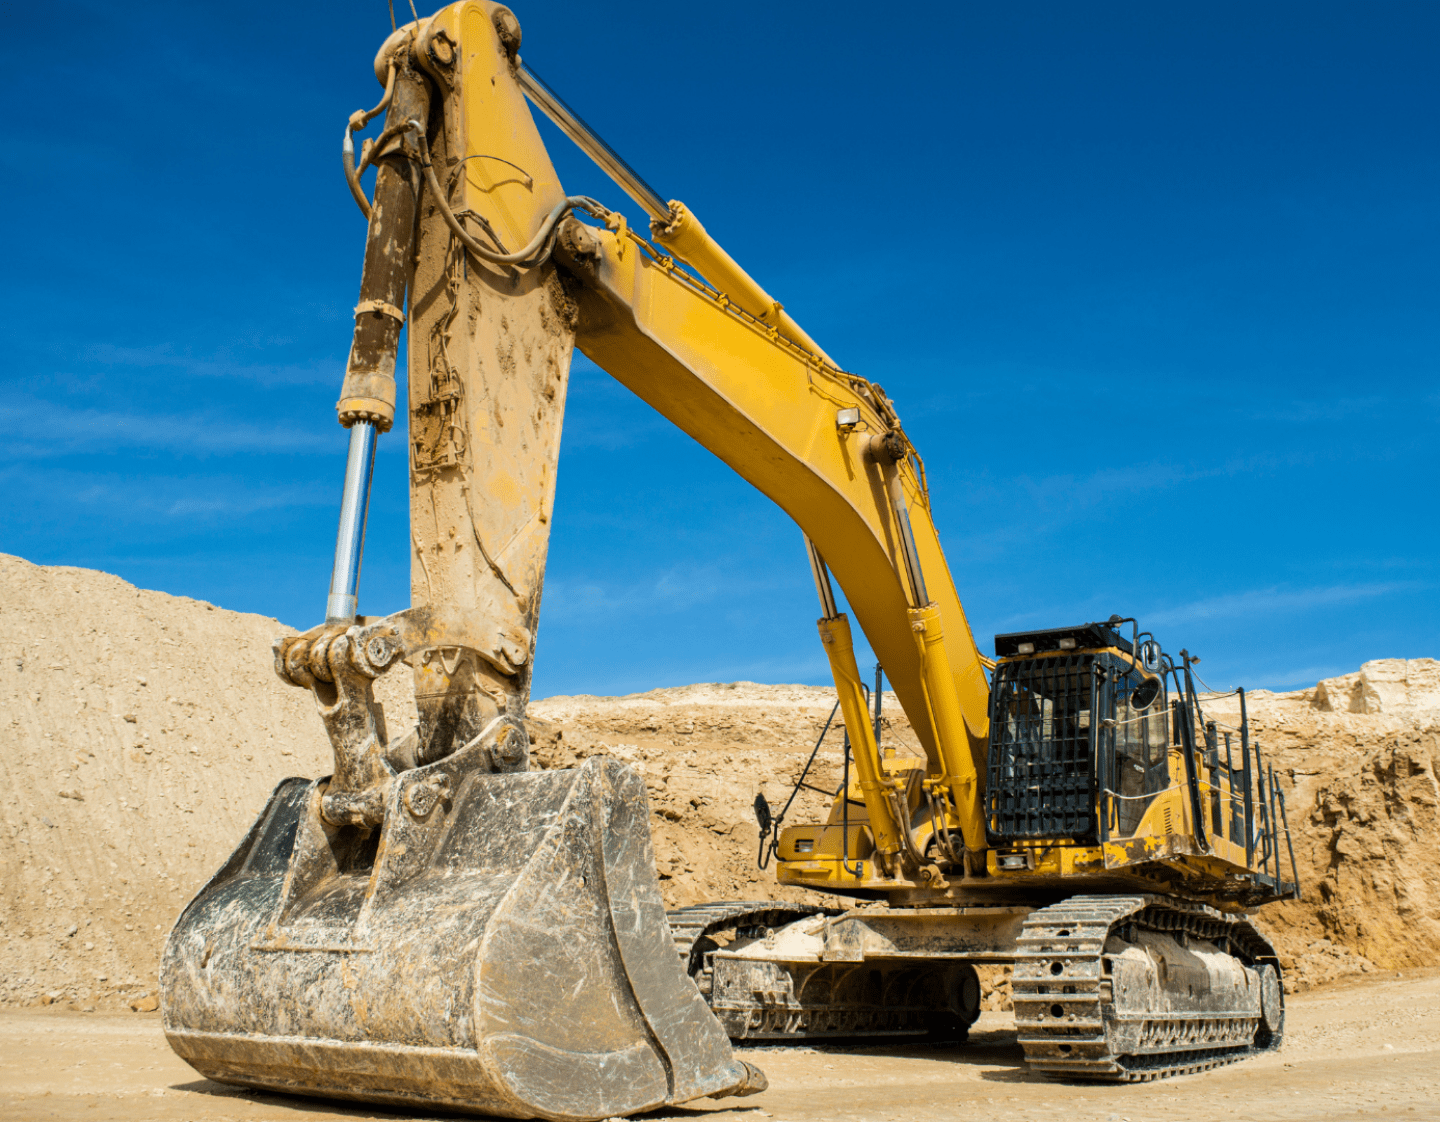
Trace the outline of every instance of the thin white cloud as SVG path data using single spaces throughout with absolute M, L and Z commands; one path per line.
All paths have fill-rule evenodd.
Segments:
M 1345 667 L 1337 665 L 1320 665 L 1265 672 L 1258 676 L 1273 684 L 1269 687 L 1279 692 L 1297 689 L 1310 688 L 1323 679 L 1338 677 L 1359 670 L 1358 666 Z
M 993 480 L 989 483 L 994 495 L 1002 496 L 1018 488 L 1027 492 L 1035 508 L 1055 516 L 1074 513 L 1109 501 L 1116 495 L 1162 491 L 1194 482 L 1217 478 L 1242 476 L 1312 462 L 1315 452 L 1307 449 L 1281 454 L 1266 452 L 1234 457 L 1202 468 L 1180 464 L 1159 462 L 1139 463 L 1117 468 L 1104 468 L 1085 475 L 1058 475 L 1035 478 L 1021 476 L 1013 481 Z
M 245 452 L 284 452 L 292 454 L 332 453 L 343 446 L 343 435 L 320 427 L 308 429 L 255 424 L 206 414 L 191 415 L 76 409 L 35 399 L 22 398 L 0 404 L 0 428 L 10 438 L 0 446 L 0 457 L 26 461 L 81 452 L 104 454 L 124 448 L 141 448 L 209 454 L 231 454 Z
M 1332 586 L 1303 589 L 1272 587 L 1222 595 L 1144 613 L 1145 625 L 1165 626 L 1198 621 L 1264 615 L 1296 613 L 1379 598 L 1396 592 L 1425 587 L 1421 582 L 1412 581 Z
M 769 579 L 736 576 L 734 570 L 718 564 L 676 566 L 647 574 L 637 573 L 630 582 L 600 582 L 551 577 L 547 579 L 542 610 L 546 619 L 554 623 L 569 625 L 603 622 L 621 614 L 682 612 L 717 602 L 739 602 L 758 593 L 789 585 L 788 576 Z
M 298 485 L 279 487 L 249 487 L 242 493 L 220 497 L 196 497 L 176 499 L 163 509 L 166 514 L 178 518 L 229 515 L 241 516 L 266 511 L 301 507 L 337 507 L 337 497 L 333 489 L 315 485 Z
M 1366 397 L 1293 399 L 1273 402 L 1269 406 L 1248 412 L 1248 419 L 1288 424 L 1303 425 L 1353 421 L 1362 418 L 1371 418 L 1389 413 L 1396 406 L 1392 400 L 1379 396 Z
M 106 519 L 120 523 L 202 520 L 219 516 L 236 517 L 295 508 L 337 506 L 337 486 L 319 482 L 268 484 L 233 476 L 152 477 L 128 478 L 113 474 L 97 477 L 88 473 L 37 467 L 14 467 L 0 470 L 0 485 L 7 493 L 65 497 L 49 500 L 52 506 L 60 500 L 91 510 L 103 510 Z
M 159 368 L 180 370 L 188 377 L 240 379 L 266 385 L 333 384 L 338 389 L 343 376 L 343 363 L 338 357 L 304 363 L 264 363 L 246 362 L 224 355 L 201 357 L 176 352 L 167 344 L 127 347 L 106 343 L 90 347 L 83 353 L 86 359 L 95 365 L 154 369 Z
M 1028 494 L 1033 503 L 1043 509 L 1089 507 L 1109 501 L 1117 494 L 1129 494 L 1168 489 L 1185 483 L 1227 474 L 1227 468 L 1219 466 L 1198 470 L 1173 464 L 1149 463 L 1120 468 L 1105 468 L 1085 476 L 1059 475 L 1034 479 L 1022 476 L 1017 482 Z

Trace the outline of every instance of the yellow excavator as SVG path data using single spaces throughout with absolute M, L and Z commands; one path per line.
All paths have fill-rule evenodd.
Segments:
M 1033 1069 L 1064 1077 L 1132 1081 L 1203 1069 L 1280 1045 L 1284 1001 L 1275 951 L 1248 918 L 1256 906 L 1299 893 L 1282 872 L 1285 804 L 1244 719 L 1234 730 L 1205 718 L 1186 652 L 1173 659 L 1131 619 L 997 636 L 995 662 L 977 650 L 936 535 L 923 463 L 882 388 L 841 368 L 707 233 L 686 206 L 663 200 L 522 62 L 517 18 L 497 3 L 467 0 L 394 31 L 375 58 L 383 99 L 346 124 L 344 174 L 369 227 L 353 339 L 337 410 L 350 442 L 326 622 L 275 644 L 275 672 L 313 693 L 335 755 L 333 775 L 282 782 L 239 847 L 182 913 L 166 941 L 161 970 L 163 1023 L 173 1049 L 204 1075 L 223 1082 L 316 1095 L 579 1122 L 763 1089 L 764 1074 L 735 1056 L 730 1041 L 962 1035 L 979 1011 L 976 964 L 1011 963 L 1018 1035 Z M 530 771 L 526 719 L 569 366 L 576 347 L 777 503 L 803 529 L 843 720 L 846 775 L 826 823 L 783 828 L 757 803 L 781 882 L 867 902 L 853 909 L 760 902 L 713 903 L 666 914 L 657 885 L 643 781 L 619 761 L 596 757 L 575 770 Z M 360 564 L 375 443 L 395 422 L 400 332 L 406 336 L 413 607 L 379 619 L 357 614 Z M 651 217 L 644 234 L 596 199 L 565 194 L 528 108 L 535 105 Z M 924 754 L 901 756 L 881 744 L 836 584 L 888 676 Z M 419 724 L 392 737 L 372 683 L 404 664 L 412 677 Z

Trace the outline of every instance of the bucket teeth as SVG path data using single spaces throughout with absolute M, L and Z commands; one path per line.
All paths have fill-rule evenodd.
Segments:
M 332 826 L 319 813 L 321 784 L 291 779 L 280 785 L 240 848 L 186 909 L 167 942 L 162 962 L 162 1006 L 167 1037 L 178 1054 L 208 1078 L 267 1089 L 408 1105 L 426 1104 L 512 1117 L 583 1120 L 630 1114 L 703 1096 L 746 1094 L 764 1089 L 764 1074 L 734 1058 L 727 1037 L 677 960 L 656 881 L 643 782 L 614 759 L 593 758 L 576 770 L 509 774 L 463 773 L 454 756 L 432 766 L 449 773 L 448 791 L 417 811 L 402 795 L 430 769 L 415 769 L 393 788 L 379 830 Z

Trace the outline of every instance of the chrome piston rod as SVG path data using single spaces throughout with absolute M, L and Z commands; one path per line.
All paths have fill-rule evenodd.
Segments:
M 368 422 L 356 422 L 351 428 L 334 563 L 326 609 L 326 623 L 350 624 L 355 622 L 358 609 L 358 588 L 377 435 L 375 426 Z

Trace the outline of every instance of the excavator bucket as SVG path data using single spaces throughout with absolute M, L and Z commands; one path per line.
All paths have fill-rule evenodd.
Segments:
M 278 1091 L 525 1118 L 588 1121 L 702 1098 L 763 1090 L 763 1074 L 733 1057 L 728 1039 L 677 960 L 656 881 L 643 782 L 624 764 L 597 756 L 575 770 L 490 774 L 458 768 L 453 758 L 407 772 L 389 790 L 383 825 L 373 830 L 329 824 L 319 813 L 326 781 L 284 780 L 234 854 L 184 911 L 167 940 L 161 969 L 164 1027 L 172 1048 L 203 1075 L 217 1081 Z

